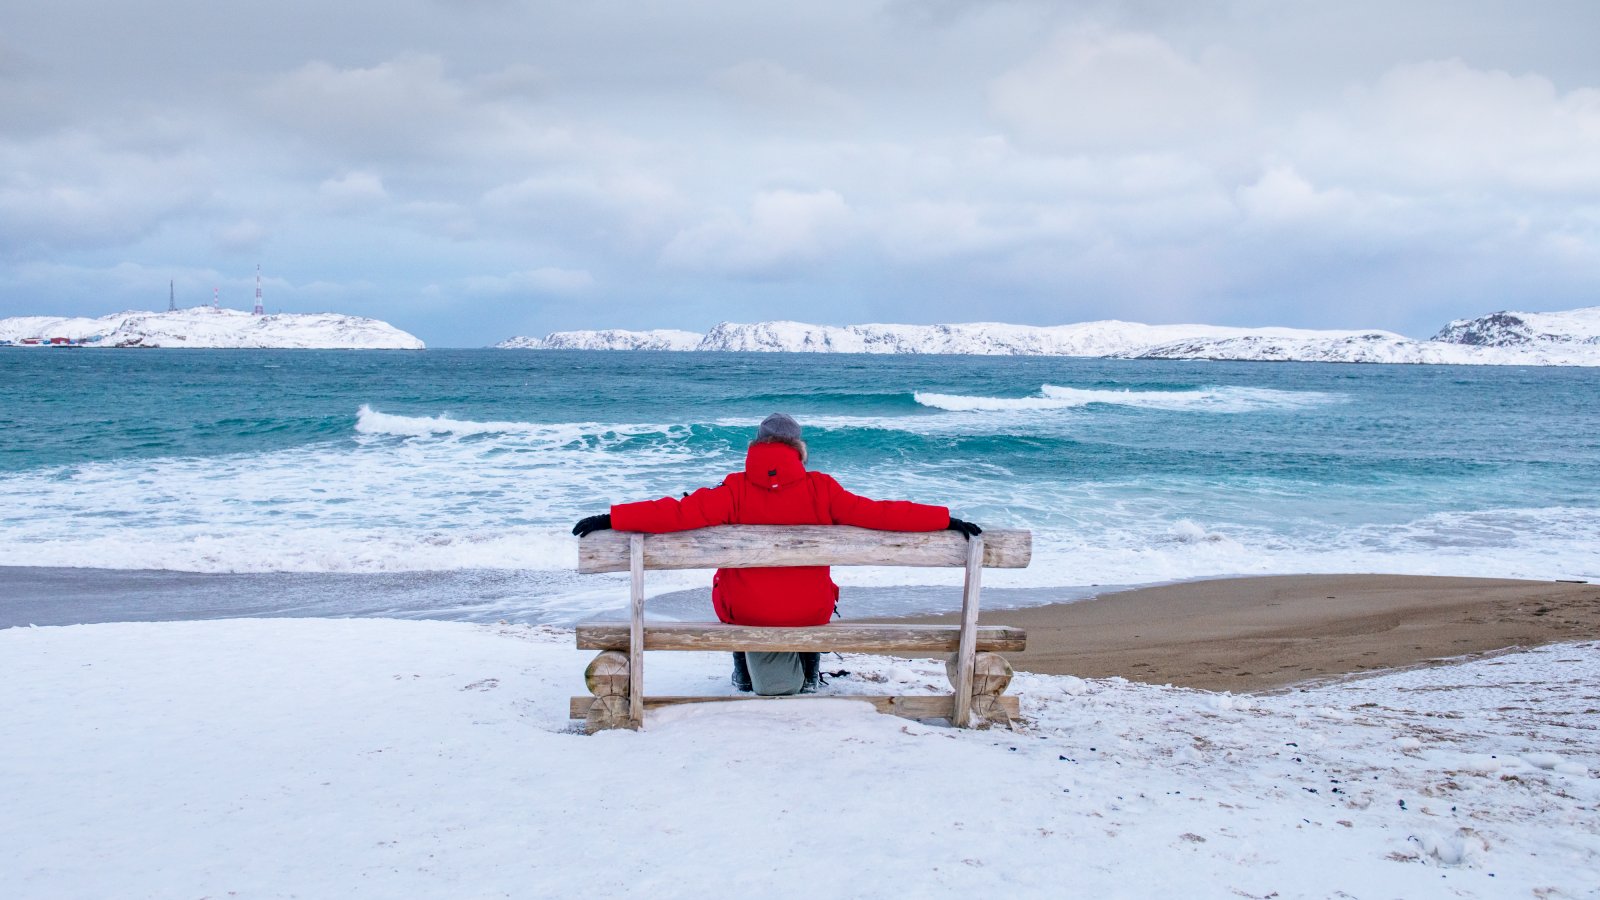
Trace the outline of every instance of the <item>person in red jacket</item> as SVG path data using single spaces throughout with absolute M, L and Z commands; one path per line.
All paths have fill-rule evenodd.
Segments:
M 977 525 L 950 517 L 948 508 L 903 501 L 873 500 L 848 492 L 830 475 L 805 469 L 806 451 L 799 424 L 789 415 L 776 413 L 763 420 L 747 452 L 744 471 L 729 474 L 718 487 L 701 489 L 683 497 L 613 505 L 609 514 L 584 518 L 572 530 L 578 537 L 604 528 L 647 533 L 666 533 L 727 524 L 778 525 L 851 525 L 879 530 L 914 531 L 956 530 L 969 538 L 982 532 Z M 718 569 L 713 580 L 712 601 L 719 620 L 726 623 L 759 626 L 805 626 L 826 624 L 835 612 L 840 592 L 826 566 Z M 815 691 L 820 653 L 735 653 L 734 686 L 765 695 Z

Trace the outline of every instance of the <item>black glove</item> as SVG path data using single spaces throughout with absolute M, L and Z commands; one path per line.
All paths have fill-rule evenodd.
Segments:
M 599 530 L 610 530 L 612 527 L 610 514 L 603 514 L 587 517 L 579 521 L 573 528 L 571 533 L 580 538 Z
M 951 517 L 947 529 L 961 533 L 969 541 L 971 537 L 982 534 L 983 529 L 976 524 Z

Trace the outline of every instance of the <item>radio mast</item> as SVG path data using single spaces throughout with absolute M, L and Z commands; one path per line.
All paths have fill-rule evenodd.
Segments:
M 264 315 L 261 281 L 260 265 L 258 262 L 256 276 L 255 303 L 252 315 L 260 316 Z
M 169 305 L 168 312 L 176 311 L 175 300 L 175 287 L 173 281 L 169 280 Z

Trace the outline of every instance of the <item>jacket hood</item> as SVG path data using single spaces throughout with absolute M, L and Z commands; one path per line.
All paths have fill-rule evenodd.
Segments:
M 797 449 L 781 443 L 758 443 L 752 445 L 747 452 L 744 474 L 752 485 L 773 489 L 803 479 L 807 474 Z

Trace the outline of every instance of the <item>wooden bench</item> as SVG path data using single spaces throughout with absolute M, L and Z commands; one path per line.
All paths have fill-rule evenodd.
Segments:
M 1013 672 L 1001 653 L 1025 649 L 1026 633 L 1019 628 L 977 625 L 982 568 L 1026 568 L 1031 558 L 1031 532 L 1020 530 L 990 530 L 969 541 L 956 532 L 888 532 L 844 526 L 722 526 L 668 534 L 597 531 L 580 539 L 579 573 L 631 572 L 630 623 L 581 624 L 576 631 L 577 648 L 601 650 L 584 673 L 591 696 L 571 698 L 570 717 L 585 720 L 588 731 L 620 727 L 641 728 L 647 709 L 674 704 L 739 700 L 781 700 L 751 695 L 647 697 L 644 692 L 643 657 L 644 650 L 901 653 L 953 653 L 946 665 L 953 694 L 914 696 L 806 695 L 871 702 L 879 711 L 912 718 L 944 718 L 959 726 L 1009 724 L 1018 716 L 1017 698 L 1003 694 Z M 713 622 L 644 624 L 644 571 L 806 565 L 965 567 L 961 625 L 844 624 L 786 628 L 737 626 Z

